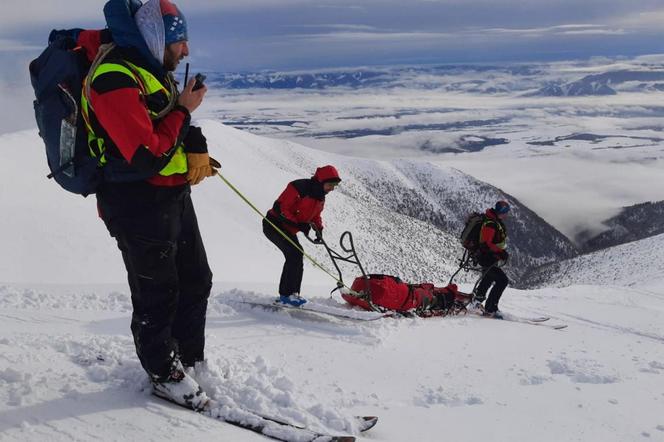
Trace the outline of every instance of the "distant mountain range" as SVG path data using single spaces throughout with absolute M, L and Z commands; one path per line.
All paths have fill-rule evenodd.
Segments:
M 641 91 L 664 91 L 664 69 L 658 68 L 644 69 L 640 67 L 634 69 L 618 70 L 584 76 L 579 79 L 570 78 L 571 74 L 566 73 L 552 76 L 543 65 L 487 66 L 459 65 L 455 66 L 400 67 L 348 70 L 336 70 L 316 72 L 275 72 L 271 71 L 246 73 L 211 73 L 208 81 L 220 88 L 229 89 L 311 89 L 350 88 L 355 89 L 372 87 L 381 88 L 413 87 L 418 88 L 442 88 L 447 90 L 490 94 L 516 92 L 522 92 L 527 96 L 567 96 L 616 95 L 620 90 Z
M 334 70 L 317 72 L 281 72 L 271 71 L 236 73 L 211 73 L 207 80 L 219 87 L 229 89 L 321 89 L 339 87 L 355 88 L 370 87 L 392 88 L 397 87 L 442 87 L 447 83 L 445 79 L 453 79 L 451 86 L 466 89 L 470 88 L 491 93 L 510 91 L 506 86 L 493 84 L 485 85 L 481 77 L 483 73 L 488 78 L 492 75 L 517 76 L 522 77 L 535 76 L 541 73 L 540 67 L 533 65 L 500 66 L 452 65 L 447 66 L 391 67 L 371 69 Z M 473 75 L 470 79 L 467 74 Z
M 658 83 L 664 80 L 664 70 L 619 70 L 593 75 L 589 75 L 584 77 L 579 80 L 563 84 L 548 84 L 538 90 L 530 95 L 539 96 L 577 96 L 600 95 L 617 95 L 617 86 L 625 85 L 627 83 L 633 83 L 628 90 L 635 91 L 662 90 L 664 85 Z
M 207 81 L 218 87 L 228 89 L 294 89 L 361 88 L 369 87 L 384 88 L 411 87 L 422 88 L 442 88 L 474 92 L 491 93 L 510 92 L 512 84 L 498 84 L 490 78 L 497 75 L 507 77 L 532 77 L 542 72 L 535 66 L 483 66 L 459 65 L 457 66 L 411 67 L 393 67 L 378 69 L 339 70 L 315 72 L 275 72 L 271 71 L 242 73 L 210 73 Z

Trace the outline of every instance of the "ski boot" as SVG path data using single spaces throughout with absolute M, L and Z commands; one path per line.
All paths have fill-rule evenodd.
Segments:
M 472 311 L 485 313 L 484 312 L 484 307 L 482 304 L 484 300 L 483 298 L 476 297 L 467 305 L 467 309 Z
M 204 410 L 210 400 L 197 382 L 189 375 L 185 371 L 180 361 L 175 359 L 171 368 L 171 371 L 166 378 L 152 377 L 153 393 L 157 396 L 187 408 L 197 411 Z
M 307 302 L 307 300 L 301 297 L 300 297 L 299 293 L 295 293 L 293 294 L 288 296 L 284 295 L 280 295 L 278 302 L 295 307 L 299 307 Z
M 496 319 L 504 319 L 504 317 L 502 313 L 498 310 L 492 312 L 486 311 L 481 315 L 483 316 L 490 317 Z

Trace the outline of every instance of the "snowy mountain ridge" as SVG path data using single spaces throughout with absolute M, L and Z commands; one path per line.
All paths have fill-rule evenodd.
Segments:
M 664 233 L 664 225 L 662 225 L 661 220 L 664 215 L 664 201 L 647 202 L 623 208 L 619 214 L 607 220 L 603 224 L 606 226 L 607 230 L 597 235 L 593 235 L 589 233 L 579 235 L 582 252 L 586 253 L 595 251 L 616 245 L 639 240 Z
M 627 286 L 636 288 L 656 286 L 664 281 L 664 233 L 643 239 L 607 248 L 594 252 L 559 262 L 546 265 L 536 269 L 525 278 L 524 285 L 528 287 L 564 287 L 583 284 L 598 285 Z
M 211 152 L 222 164 L 221 173 L 263 212 L 267 210 L 289 181 L 312 175 L 316 168 L 325 164 L 335 164 L 343 179 L 341 187 L 328 197 L 324 214 L 327 241 L 333 246 L 345 230 L 353 233 L 359 256 L 368 272 L 395 274 L 406 280 L 445 282 L 455 270 L 462 251 L 457 239 L 468 213 L 490 207 L 498 199 L 509 199 L 514 206 L 510 220 L 510 244 L 515 256 L 510 272 L 517 277 L 529 268 L 575 255 L 575 249 L 566 238 L 509 195 L 456 170 L 429 163 L 403 160 L 379 161 L 345 157 L 313 150 L 287 141 L 271 140 L 237 130 L 210 120 L 203 120 L 201 124 L 208 138 Z M 125 278 L 122 262 L 102 223 L 95 215 L 94 197 L 84 199 L 64 192 L 54 183 L 42 177 L 47 173 L 17 174 L 24 157 L 13 155 L 19 149 L 29 157 L 30 164 L 40 164 L 45 168 L 41 143 L 34 131 L 3 136 L 0 140 L 5 158 L 0 168 L 19 187 L 32 189 L 33 199 L 14 199 L 11 187 L 2 189 L 0 197 L 14 217 L 2 219 L 0 227 L 3 232 L 22 232 L 21 226 L 30 225 L 32 219 L 51 220 L 40 229 L 29 233 L 10 234 L 2 241 L 18 255 L 5 255 L 0 262 L 0 281 L 117 283 Z M 281 264 L 280 255 L 262 235 L 259 216 L 220 180 L 213 177 L 192 190 L 199 219 L 214 272 L 223 279 L 232 274 L 239 280 L 277 282 Z M 320 262 L 332 268 L 324 251 L 306 244 L 305 248 Z M 335 281 L 313 268 L 305 274 L 312 282 Z M 22 251 L 42 249 L 38 264 L 33 267 L 34 259 Z M 349 283 L 360 272 L 349 268 L 345 274 Z M 257 276 L 254 269 L 264 269 Z M 80 256 L 88 257 L 82 264 Z
M 534 95 L 549 96 L 580 96 L 603 95 L 615 95 L 621 90 L 634 92 L 639 91 L 645 91 L 660 90 L 661 84 L 664 80 L 664 70 L 643 69 L 633 70 L 622 70 L 605 72 L 600 74 L 595 74 L 586 76 L 578 80 L 563 84 L 549 84 L 538 90 Z

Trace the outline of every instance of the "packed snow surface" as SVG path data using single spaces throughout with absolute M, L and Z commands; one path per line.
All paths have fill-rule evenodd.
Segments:
M 210 395 L 228 406 L 234 405 L 335 434 L 353 433 L 352 415 L 379 415 L 379 425 L 357 439 L 381 441 L 439 441 L 444 439 L 463 441 L 497 440 L 504 441 L 538 440 L 631 441 L 664 439 L 664 419 L 661 412 L 664 399 L 664 296 L 661 291 L 616 287 L 574 286 L 565 288 L 506 292 L 502 310 L 524 316 L 551 315 L 550 323 L 566 323 L 570 327 L 559 331 L 539 326 L 468 316 L 421 319 L 346 320 L 292 310 L 272 311 L 239 303 L 238 299 L 272 299 L 265 293 L 215 289 L 209 304 L 207 330 L 207 361 L 196 369 L 196 377 Z M 150 395 L 149 383 L 137 360 L 129 331 L 130 299 L 125 287 L 54 286 L 35 289 L 6 285 L 0 288 L 0 437 L 4 441 L 224 440 L 256 442 L 265 438 L 168 404 Z M 337 300 L 321 297 L 315 301 L 331 304 Z

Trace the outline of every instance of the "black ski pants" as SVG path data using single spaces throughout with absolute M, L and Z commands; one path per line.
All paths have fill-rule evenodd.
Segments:
M 144 369 L 155 379 L 162 379 L 168 375 L 174 359 L 179 357 L 184 366 L 189 366 L 204 359 L 204 334 L 207 304 L 212 285 L 212 277 L 198 225 L 188 185 L 175 189 L 158 189 L 153 192 L 138 185 L 136 195 L 130 196 L 126 192 L 132 185 L 118 185 L 114 190 L 99 191 L 98 198 L 100 212 L 112 236 L 116 238 L 127 272 L 133 307 L 131 326 L 137 354 Z
M 299 250 L 285 238 L 265 219 L 263 219 L 263 233 L 270 241 L 278 247 L 285 257 L 285 262 L 283 266 L 279 287 L 279 294 L 285 296 L 289 296 L 295 293 L 300 293 L 302 279 L 303 277 L 303 253 Z M 297 236 L 290 234 L 283 229 L 281 230 L 301 249 Z
M 498 310 L 498 304 L 503 292 L 507 286 L 509 282 L 508 278 L 501 268 L 494 266 L 493 266 L 483 268 L 483 273 L 484 275 L 478 285 L 476 293 L 476 299 L 480 300 L 484 300 L 489 287 L 493 286 L 485 303 L 485 310 L 491 313 Z

